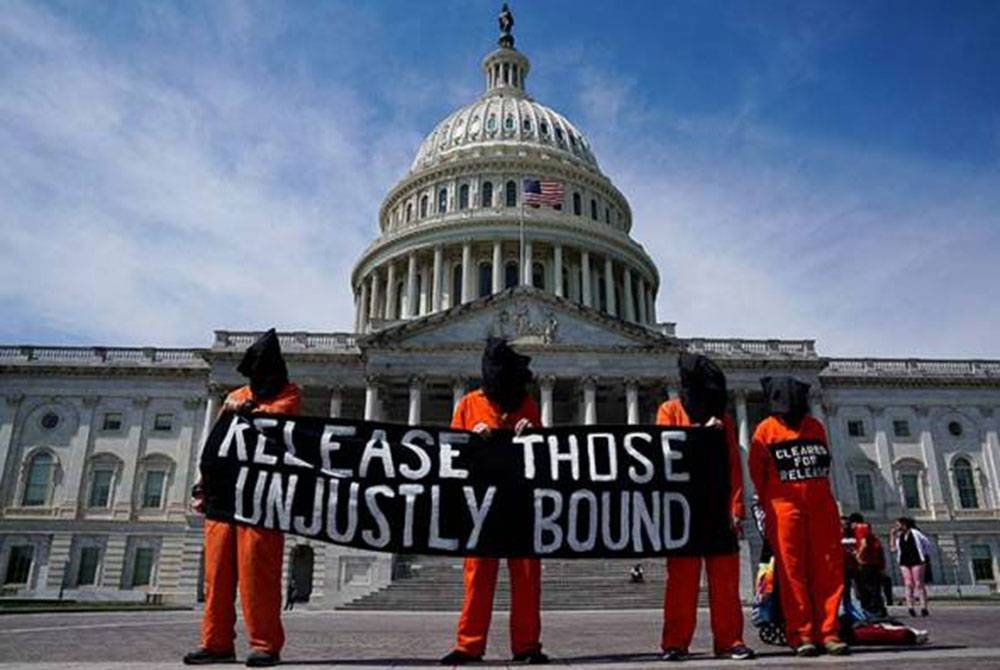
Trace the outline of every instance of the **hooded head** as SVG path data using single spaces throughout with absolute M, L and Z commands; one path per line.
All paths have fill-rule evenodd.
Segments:
M 790 376 L 762 377 L 761 382 L 767 404 L 769 414 L 782 416 L 789 425 L 797 426 L 803 417 L 809 413 L 808 397 L 810 385 Z
M 237 368 L 238 372 L 249 379 L 251 390 L 255 398 L 271 398 L 279 394 L 288 383 L 288 376 L 286 364 L 282 356 L 278 337 L 273 327 L 257 339 L 246 351 L 243 358 Z
M 680 399 L 685 411 L 694 423 L 703 424 L 713 416 L 721 420 L 725 414 L 728 399 L 725 375 L 719 367 L 710 359 L 702 355 L 682 353 L 679 358 L 680 379 L 681 383 Z
M 527 386 L 534 378 L 528 366 L 532 358 L 516 353 L 503 338 L 487 338 L 482 360 L 483 390 L 488 399 L 496 404 L 505 412 L 513 412 L 519 408 L 527 392 Z

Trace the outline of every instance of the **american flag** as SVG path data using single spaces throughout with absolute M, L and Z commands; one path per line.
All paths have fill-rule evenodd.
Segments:
M 537 207 L 543 205 L 547 205 L 557 209 L 561 209 L 564 196 L 564 187 L 561 182 L 546 180 L 525 179 L 523 185 L 524 203 L 530 206 Z

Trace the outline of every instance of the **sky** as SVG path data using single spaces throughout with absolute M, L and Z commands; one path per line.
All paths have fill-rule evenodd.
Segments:
M 380 199 L 406 172 L 422 139 L 447 114 L 482 94 L 481 58 L 495 46 L 497 1 L 264 2 L 5 1 L 0 16 L 0 344 L 208 346 L 213 329 L 351 330 L 354 320 L 349 274 L 362 250 L 376 238 Z M 992 1 L 646 1 L 514 0 L 516 46 L 533 62 L 526 85 L 532 97 L 566 115 L 588 137 L 602 169 L 628 198 L 634 213 L 633 234 L 661 269 L 658 315 L 682 336 L 814 339 L 822 356 L 1000 357 L 1000 3 Z

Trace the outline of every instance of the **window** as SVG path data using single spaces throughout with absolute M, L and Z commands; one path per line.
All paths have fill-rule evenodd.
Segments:
M 94 546 L 86 546 L 81 548 L 80 553 L 76 584 L 79 586 L 90 585 L 95 585 L 100 558 L 100 547 Z
M 525 132 L 530 132 L 532 127 L 531 120 L 527 118 L 524 118 L 523 121 L 522 125 L 524 133 Z
M 482 188 L 482 207 L 491 207 L 493 204 L 493 184 L 488 181 L 483 183 Z
M 978 497 L 974 479 L 974 475 L 972 466 L 968 459 L 962 457 L 955 459 L 953 466 L 954 479 L 959 498 L 960 507 L 963 509 L 978 509 Z
M 114 412 L 110 413 L 105 413 L 103 419 L 102 430 L 109 431 L 116 431 L 121 430 L 123 422 L 123 416 L 121 413 Z
M 438 213 L 446 213 L 447 209 L 447 204 L 448 194 L 446 189 L 443 188 L 438 191 L 437 208 Z
M 155 431 L 170 432 L 173 428 L 173 414 L 167 413 L 160 413 L 155 415 L 153 429 Z
M 875 511 L 875 504 L 873 486 L 871 475 L 867 474 L 855 474 L 855 483 L 859 509 L 863 511 Z
M 505 265 L 504 284 L 505 288 L 517 287 L 519 281 L 519 265 L 517 261 L 510 261 Z
M 463 284 L 462 267 L 460 264 L 456 264 L 453 269 L 452 274 L 452 286 L 451 305 L 454 306 L 462 303 L 462 288 Z
M 564 145 L 565 142 L 564 137 L 564 133 L 561 127 L 556 127 L 555 132 L 557 140 L 560 145 Z
M 506 130 L 511 131 L 515 129 L 515 122 L 513 116 L 506 116 L 504 124 Z
M 487 119 L 486 128 L 489 131 L 495 131 L 497 126 L 496 116 L 491 114 Z
M 590 213 L 592 220 L 598 220 L 598 207 L 596 199 L 591 199 L 590 204 Z
M 540 130 L 542 135 L 547 137 L 549 133 L 549 127 L 546 121 L 541 121 L 540 124 Z
M 149 470 L 146 474 L 143 488 L 142 507 L 149 509 L 157 509 L 162 506 L 164 486 L 166 479 L 166 472 L 162 470 Z
M 94 468 L 92 475 L 92 479 L 88 499 L 88 508 L 107 508 L 110 504 L 112 483 L 114 478 L 114 469 L 104 466 L 98 469 Z
M 893 429 L 895 437 L 910 437 L 911 435 L 909 424 L 907 420 L 893 420 Z
M 35 455 L 29 464 L 27 470 L 24 491 L 22 497 L 22 505 L 27 507 L 47 505 L 55 468 L 55 460 L 52 455 L 43 452 Z
M 469 206 L 469 184 L 462 184 L 459 189 L 459 210 L 466 210 Z
M 509 180 L 506 184 L 506 207 L 513 207 L 517 206 L 517 186 L 515 181 Z
M 429 199 L 426 194 L 420 197 L 419 214 L 420 218 L 426 218 L 428 214 Z
M 952 436 L 956 437 L 960 437 L 963 433 L 963 429 L 961 423 L 957 421 L 951 421 L 948 425 L 948 431 Z
M 4 584 L 27 584 L 30 574 L 34 551 L 33 545 L 16 545 L 11 547 L 8 561 L 6 574 Z
M 545 268 L 543 263 L 537 262 L 532 264 L 532 285 L 537 288 L 541 289 L 545 289 Z
M 55 428 L 59 425 L 60 419 L 56 413 L 52 412 L 47 412 L 40 418 L 40 424 L 44 430 L 51 430 Z
M 608 224 L 612 223 L 611 222 L 610 210 L 609 208 L 605 208 L 604 215 L 605 213 L 605 222 Z
M 490 295 L 492 292 L 492 267 L 491 263 L 486 262 L 479 264 L 479 291 L 478 295 L 482 297 Z
M 582 216 L 582 206 L 581 197 L 579 193 L 573 192 L 573 214 L 577 216 Z
M 856 438 L 865 436 L 864 422 L 860 420 L 849 420 L 847 423 L 848 433 L 850 437 L 854 437 Z
M 423 289 L 423 273 L 418 272 L 416 276 L 416 301 L 412 311 L 413 316 L 419 316 L 425 311 L 423 307 L 424 300 Z
M 407 203 L 406 207 L 406 211 L 405 220 L 408 224 L 412 219 L 412 203 Z
M 919 474 L 915 473 L 903 473 L 901 476 L 901 483 L 903 494 L 904 504 L 907 509 L 922 509 L 920 493 Z
M 972 564 L 973 574 L 975 581 L 990 581 L 994 580 L 993 560 L 990 547 L 989 545 L 979 544 L 981 545 L 971 545 L 970 549 Z
M 396 290 L 394 298 L 395 302 L 393 306 L 394 312 L 394 318 L 402 318 L 402 309 L 404 293 L 404 281 L 399 281 L 396 286 Z
M 154 549 L 151 547 L 137 547 L 135 554 L 131 586 L 133 587 L 150 585 L 151 581 L 152 572 L 154 557 Z

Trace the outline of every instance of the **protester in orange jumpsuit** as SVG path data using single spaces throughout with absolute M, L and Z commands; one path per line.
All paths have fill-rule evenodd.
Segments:
M 786 637 L 798 656 L 813 656 L 819 653 L 818 643 L 834 656 L 849 653 L 849 648 L 839 637 L 838 612 L 844 586 L 843 551 L 841 547 L 842 532 L 838 510 L 829 482 L 830 451 L 823 425 L 808 414 L 808 384 L 791 377 L 767 377 L 761 380 L 770 416 L 760 423 L 753 436 L 749 459 L 750 475 L 765 511 L 765 531 L 777 557 L 780 599 L 786 622 Z
M 184 656 L 184 663 L 191 665 L 230 662 L 235 660 L 235 602 L 237 583 L 251 650 L 245 664 L 253 668 L 278 664 L 285 634 L 280 619 L 284 535 L 278 531 L 206 519 L 204 525 L 205 608 L 202 621 L 201 648 Z M 289 382 L 277 335 L 272 328 L 249 347 L 237 369 L 251 382 L 229 394 L 222 409 L 245 413 L 299 414 L 302 394 L 297 386 Z M 199 481 L 192 493 L 196 511 L 203 511 L 205 502 Z
M 533 376 L 528 366 L 531 358 L 514 352 L 503 339 L 491 338 L 487 341 L 482 360 L 483 387 L 465 395 L 456 407 L 451 426 L 455 429 L 468 430 L 486 435 L 493 430 L 510 430 L 518 433 L 527 428 L 541 426 L 539 408 L 526 389 Z M 456 647 L 440 660 L 443 665 L 460 665 L 480 660 L 485 652 L 500 559 L 468 557 L 464 563 L 465 598 L 459 622 Z M 511 595 L 510 636 L 513 660 L 520 663 L 537 664 L 547 663 L 549 659 L 541 650 L 541 561 L 536 558 L 507 558 Z
M 661 644 L 665 660 L 680 661 L 686 658 L 695 631 L 698 594 L 703 561 L 707 571 L 714 652 L 716 656 L 742 660 L 752 659 L 756 654 L 742 642 L 743 617 L 739 591 L 739 553 L 732 553 L 703 557 L 676 556 L 667 558 L 667 577 L 664 601 L 664 621 Z M 701 355 L 682 354 L 679 360 L 681 387 L 680 399 L 665 401 L 658 410 L 656 424 L 671 426 L 716 426 L 725 433 L 728 450 L 732 522 L 738 536 L 745 513 L 743 497 L 743 480 L 740 453 L 733 424 L 726 412 L 727 396 L 725 375 L 713 361 Z

